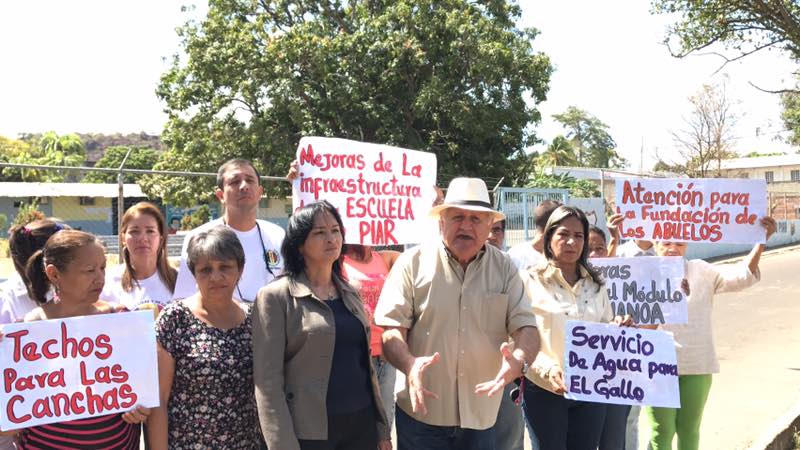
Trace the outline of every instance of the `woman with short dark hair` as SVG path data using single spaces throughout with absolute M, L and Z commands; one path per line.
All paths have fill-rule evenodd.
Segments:
M 218 448 L 252 450 L 261 446 L 255 406 L 252 365 L 251 310 L 249 305 L 232 299 L 244 266 L 244 251 L 236 235 L 230 229 L 220 226 L 193 236 L 188 244 L 188 267 L 197 282 L 198 292 L 194 295 L 167 305 L 159 317 L 156 326 L 161 407 L 155 409 L 147 423 L 147 430 L 150 446 L 153 450 L 198 448 Z
M 340 215 L 330 203 L 324 201 L 306 205 L 291 216 L 281 251 L 284 259 L 284 275 L 261 290 L 257 297 L 253 321 L 254 370 L 259 420 L 268 448 L 284 450 L 370 450 L 391 448 L 389 429 L 381 402 L 377 380 L 369 357 L 369 322 L 357 292 L 341 278 L 340 259 L 344 231 Z

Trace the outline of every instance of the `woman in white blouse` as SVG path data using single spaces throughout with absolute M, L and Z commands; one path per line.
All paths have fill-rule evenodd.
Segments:
M 585 215 L 580 209 L 562 205 L 551 214 L 544 231 L 544 253 L 548 261 L 529 269 L 525 280 L 526 288 L 532 300 L 540 337 L 540 351 L 526 376 L 524 396 L 526 418 L 540 448 L 551 450 L 595 450 L 598 446 L 606 411 L 605 404 L 565 399 L 566 388 L 561 363 L 564 359 L 564 337 L 566 322 L 572 320 L 613 323 L 628 326 L 633 323 L 630 317 L 614 316 L 602 278 L 587 262 L 589 225 Z
M 123 217 L 120 229 L 123 248 L 123 263 L 108 270 L 104 289 L 100 296 L 102 300 L 121 304 L 130 310 L 143 309 L 151 309 L 159 311 L 171 301 L 177 275 L 176 270 L 169 264 L 167 252 L 166 224 L 160 209 L 148 202 L 140 202 L 128 209 Z
M 699 259 L 685 261 L 685 271 L 690 290 L 687 300 L 689 322 L 682 325 L 660 325 L 659 329 L 667 330 L 674 334 L 678 364 L 681 408 L 644 408 L 651 427 L 650 448 L 657 450 L 672 449 L 673 437 L 678 434 L 678 450 L 694 450 L 699 448 L 700 426 L 703 412 L 712 381 L 712 374 L 720 370 L 713 342 L 711 317 L 714 295 L 718 293 L 739 291 L 752 285 L 760 279 L 759 260 L 764 248 L 764 244 L 757 244 L 743 261 L 735 265 L 723 266 L 713 265 Z M 658 256 L 685 256 L 688 244 L 676 242 L 659 242 L 654 245 Z M 767 241 L 777 228 L 775 220 L 770 217 L 763 217 L 760 223 L 766 230 Z

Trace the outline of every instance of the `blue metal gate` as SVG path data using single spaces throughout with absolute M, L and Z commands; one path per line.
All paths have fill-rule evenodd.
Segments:
M 534 210 L 539 203 L 547 199 L 555 200 L 567 205 L 570 193 L 565 189 L 514 188 L 501 188 L 496 189 L 494 199 L 495 207 L 506 215 L 506 222 L 505 245 L 509 248 L 521 242 L 527 241 L 533 238 L 535 228 L 534 221 Z

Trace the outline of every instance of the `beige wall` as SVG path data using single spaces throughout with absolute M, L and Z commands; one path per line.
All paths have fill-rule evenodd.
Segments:
M 800 164 L 795 165 L 770 167 L 739 169 L 723 169 L 722 174 L 724 177 L 735 178 L 765 179 L 766 172 L 773 172 L 773 182 L 787 182 L 791 181 L 791 173 L 794 169 L 800 171 Z

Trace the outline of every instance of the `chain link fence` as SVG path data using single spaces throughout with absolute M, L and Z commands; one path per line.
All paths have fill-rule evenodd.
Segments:
M 0 170 L 34 170 L 46 173 L 57 172 L 63 176 L 64 182 L 0 182 L 0 279 L 6 279 L 13 271 L 13 265 L 8 257 L 8 231 L 20 214 L 33 205 L 43 216 L 57 218 L 73 228 L 93 233 L 105 243 L 110 263 L 117 263 L 119 251 L 119 227 L 123 212 L 140 201 L 149 201 L 160 208 L 168 227 L 168 250 L 171 257 L 179 256 L 186 231 L 201 223 L 219 217 L 222 212 L 221 205 L 215 201 L 205 202 L 198 200 L 197 204 L 187 208 L 172 204 L 160 198 L 148 197 L 137 183 L 85 183 L 81 181 L 88 172 L 102 172 L 116 174 L 119 182 L 127 175 L 157 175 L 164 181 L 191 184 L 201 182 L 209 184 L 208 178 L 215 179 L 216 173 L 158 171 L 152 170 L 52 166 L 0 163 Z M 273 196 L 262 198 L 259 207 L 258 217 L 285 227 L 291 212 L 291 198 Z M 261 177 L 264 183 L 287 183 L 285 179 L 277 177 Z

